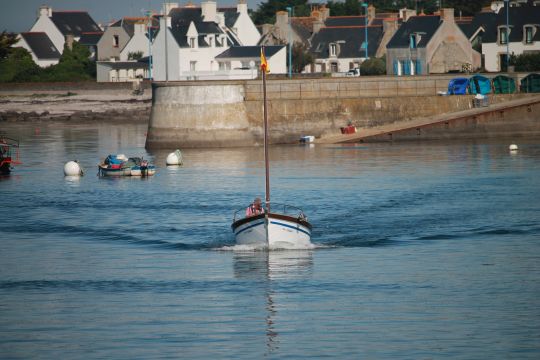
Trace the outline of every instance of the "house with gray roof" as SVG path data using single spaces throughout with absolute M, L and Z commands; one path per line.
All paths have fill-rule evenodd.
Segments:
M 34 62 L 41 67 L 47 67 L 58 63 L 61 55 L 57 49 L 49 38 L 45 32 L 26 32 L 19 35 L 19 40 L 15 46 L 25 48 L 31 55 Z
M 46 34 L 54 45 L 59 53 L 62 54 L 66 43 L 72 41 L 79 41 L 83 33 L 99 32 L 102 30 L 99 26 L 86 11 L 54 11 L 50 6 L 40 6 L 38 14 L 38 18 L 30 30 L 30 32 L 42 32 Z
M 496 12 L 483 14 L 477 14 L 474 18 L 470 32 L 478 34 L 481 39 L 481 50 L 484 61 L 484 66 L 486 71 L 491 72 L 506 71 L 507 65 L 506 59 L 508 49 L 510 55 L 517 55 L 529 53 L 540 53 L 540 1 L 523 1 L 521 2 L 511 2 L 508 9 L 504 3 L 501 7 L 495 8 Z M 508 27 L 507 24 L 507 13 L 508 15 Z
M 302 45 L 314 58 L 314 63 L 305 67 L 304 72 L 327 72 L 334 73 L 345 72 L 353 68 L 358 68 L 367 57 L 382 57 L 386 51 L 386 44 L 396 30 L 399 22 L 398 14 L 388 13 L 377 13 L 374 6 L 368 6 L 367 15 L 355 16 L 331 16 L 330 11 L 325 5 L 314 6 L 309 17 L 289 17 L 288 12 L 280 11 L 276 13 L 276 21 L 274 25 L 264 25 L 260 44 L 268 45 L 293 43 Z M 366 47 L 368 51 L 366 58 Z
M 15 47 L 23 47 L 29 51 L 33 59 L 39 66 L 44 67 L 57 64 L 63 51 L 65 46 L 71 46 L 74 41 L 78 41 L 82 38 L 86 38 L 87 44 L 96 40 L 91 40 L 89 34 L 101 34 L 101 29 L 86 11 L 53 11 L 51 7 L 47 6 L 40 6 L 38 13 L 38 18 L 32 27 L 29 32 L 21 33 Z M 89 47 L 92 54 L 92 45 L 84 44 Z
M 225 79 L 233 69 L 226 68 L 227 61 L 218 61 L 216 57 L 233 46 L 256 45 L 260 35 L 247 13 L 247 4 L 241 0 L 235 10 L 228 8 L 218 8 L 215 1 L 202 1 L 200 8 L 190 4 L 179 8 L 177 4 L 167 3 L 164 16 L 160 18 L 160 26 L 152 45 L 154 79 L 159 81 L 209 79 Z M 250 76 L 249 71 L 244 71 L 246 77 Z
M 110 24 L 104 32 L 97 45 L 97 50 L 98 54 L 97 59 L 100 61 L 107 61 L 111 60 L 122 61 L 134 60 L 135 53 L 139 57 L 149 56 L 150 42 L 149 35 L 153 32 L 148 30 L 154 27 L 158 27 L 159 23 L 155 17 L 148 18 L 146 17 L 125 17 Z
M 456 23 L 454 17 L 454 9 L 441 9 L 440 15 L 422 15 L 409 17 L 399 28 L 387 44 L 386 58 L 387 74 L 400 75 L 415 75 L 437 73 L 445 73 L 467 69 L 473 70 L 479 68 L 481 64 L 481 54 L 474 50 L 469 39 Z

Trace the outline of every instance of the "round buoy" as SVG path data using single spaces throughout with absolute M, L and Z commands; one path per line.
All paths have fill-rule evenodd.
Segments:
M 181 150 L 176 150 L 176 151 L 169 154 L 166 159 L 166 164 L 169 165 L 181 165 L 183 161 L 182 159 L 182 155 L 180 151 Z
M 64 172 L 65 176 L 82 176 L 83 172 L 81 167 L 77 161 L 68 161 L 64 166 Z
M 509 146 L 509 150 L 512 151 L 516 151 L 518 150 L 518 146 L 516 144 L 512 144 Z

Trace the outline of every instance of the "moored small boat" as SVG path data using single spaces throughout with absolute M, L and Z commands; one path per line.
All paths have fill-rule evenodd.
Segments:
M 148 163 L 148 161 L 138 157 L 134 157 L 128 158 L 121 154 L 119 155 L 109 155 L 102 163 L 98 165 L 99 176 L 153 176 L 156 172 L 155 166 Z

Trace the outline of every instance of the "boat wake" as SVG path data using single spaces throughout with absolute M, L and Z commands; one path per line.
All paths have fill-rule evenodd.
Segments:
M 254 245 L 242 244 L 232 245 L 228 245 L 220 247 L 213 248 L 212 250 L 221 251 L 246 252 L 267 251 L 274 251 L 301 250 L 312 250 L 324 248 L 329 248 L 334 246 L 327 245 L 310 243 L 309 245 L 305 245 L 301 246 L 297 245 L 287 244 L 284 243 L 283 245 L 279 245 L 268 248 L 267 246 L 252 244 Z

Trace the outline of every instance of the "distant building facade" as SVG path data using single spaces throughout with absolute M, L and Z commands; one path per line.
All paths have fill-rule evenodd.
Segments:
M 254 45 L 258 42 L 260 35 L 247 13 L 247 6 L 245 1 L 241 0 L 235 8 L 218 8 L 215 1 L 203 1 L 200 8 L 190 5 L 179 7 L 175 4 L 169 3 L 165 4 L 165 15 L 160 20 L 160 28 L 152 44 L 153 64 L 153 78 L 158 81 L 177 80 L 185 80 L 229 78 L 230 69 L 225 68 L 227 61 L 217 61 L 216 57 L 233 46 Z M 250 71 L 246 69 L 236 69 L 244 71 L 246 77 L 250 77 Z
M 454 9 L 441 9 L 440 15 L 426 15 L 412 16 L 406 19 L 387 44 L 386 64 L 387 68 L 387 74 L 400 75 L 415 75 L 441 73 L 466 70 L 475 70 L 481 66 L 481 54 L 474 50 L 469 39 L 455 22 L 454 15 Z
M 33 59 L 39 66 L 44 67 L 57 64 L 66 44 L 70 47 L 73 41 L 78 41 L 88 33 L 97 34 L 101 33 L 100 27 L 91 17 L 86 11 L 53 11 L 51 7 L 47 6 L 40 6 L 38 13 L 38 18 L 32 27 L 29 32 L 23 33 L 19 36 L 19 42 L 13 46 L 19 46 L 27 49 L 31 54 Z
M 397 29 L 399 24 L 398 13 L 377 13 L 375 7 L 369 5 L 367 15 L 357 16 L 331 16 L 330 10 L 324 6 L 314 6 L 309 17 L 289 17 L 289 13 L 284 11 L 277 12 L 275 25 L 267 24 L 263 25 L 263 33 L 260 43 L 266 45 L 295 43 L 301 45 L 313 56 L 314 63 L 305 67 L 304 72 L 312 72 L 335 73 L 344 72 L 357 67 L 369 57 L 382 57 L 386 51 L 386 44 Z

